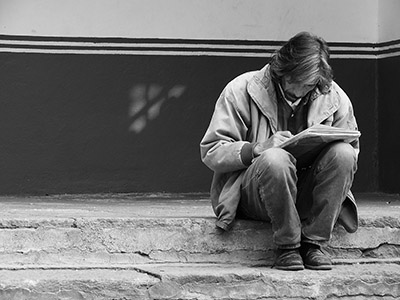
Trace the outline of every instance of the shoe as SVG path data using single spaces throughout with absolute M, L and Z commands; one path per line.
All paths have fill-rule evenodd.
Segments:
M 302 257 L 304 262 L 304 266 L 309 269 L 316 270 L 331 270 L 332 268 L 332 262 L 328 256 L 322 252 L 321 248 L 319 246 L 311 244 L 303 244 L 300 250 L 300 253 Z
M 280 249 L 279 251 L 273 267 L 280 270 L 286 270 L 293 271 L 304 270 L 304 268 L 303 261 L 298 249 Z

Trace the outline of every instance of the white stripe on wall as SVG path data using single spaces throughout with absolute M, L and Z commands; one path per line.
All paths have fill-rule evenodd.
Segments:
M 226 41 L 226 44 L 222 43 L 205 43 L 203 42 L 195 43 L 195 39 L 192 43 L 186 43 L 166 42 L 162 43 L 154 42 L 150 43 L 140 42 L 136 43 L 132 42 L 103 42 L 81 41 L 42 41 L 30 40 L 0 39 L 0 52 L 17 53 L 69 54 L 88 54 L 111 55 L 161 55 L 184 56 L 217 56 L 240 57 L 271 57 L 274 51 L 279 49 L 280 45 L 259 45 L 243 44 Z M 330 57 L 344 59 L 348 58 L 357 59 L 377 59 L 389 57 L 400 56 L 400 41 L 391 45 L 381 46 L 377 45 L 365 46 L 356 44 L 347 46 L 339 46 L 331 45 L 330 49 L 332 53 Z M 339 51 L 342 53 L 334 53 Z M 381 53 L 383 51 L 388 53 Z

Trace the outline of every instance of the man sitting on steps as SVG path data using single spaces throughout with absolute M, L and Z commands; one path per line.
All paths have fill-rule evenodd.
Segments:
M 350 190 L 357 167 L 359 147 L 358 138 L 351 143 L 339 142 L 328 144 L 309 165 L 298 167 L 296 158 L 279 146 L 290 137 L 315 124 L 320 124 L 347 129 L 356 130 L 357 126 L 351 102 L 345 93 L 333 80 L 332 70 L 329 64 L 329 50 L 326 42 L 313 34 L 302 32 L 293 37 L 276 52 L 269 63 L 262 70 L 245 73 L 232 80 L 225 88 L 218 99 L 208 128 L 200 144 L 202 160 L 214 173 L 211 189 L 212 206 L 218 218 L 216 226 L 225 230 L 230 228 L 236 216 L 256 220 L 271 222 L 274 242 L 278 251 L 274 267 L 283 270 L 301 270 L 305 268 L 327 270 L 332 268 L 332 261 L 321 251 L 321 247 L 329 241 L 334 226 L 338 221 L 349 232 L 355 232 L 358 226 L 357 209 L 353 196 Z

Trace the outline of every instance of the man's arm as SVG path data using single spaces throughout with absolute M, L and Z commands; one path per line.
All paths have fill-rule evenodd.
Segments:
M 251 144 L 246 139 L 248 128 L 249 111 L 241 111 L 238 107 L 240 103 L 248 103 L 249 99 L 245 89 L 242 90 L 234 89 L 229 85 L 223 91 L 216 104 L 215 109 L 208 128 L 200 144 L 201 159 L 208 167 L 214 171 L 223 173 L 230 172 L 246 168 L 249 164 L 248 159 L 250 155 L 251 162 Z

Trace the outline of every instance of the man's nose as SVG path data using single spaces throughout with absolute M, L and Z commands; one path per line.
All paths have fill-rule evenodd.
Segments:
M 305 93 L 304 90 L 305 89 L 299 88 L 295 90 L 294 90 L 293 94 L 294 94 L 296 98 L 300 98 L 304 96 Z
M 296 96 L 296 97 L 300 98 L 305 96 L 308 92 L 309 91 L 307 87 L 301 86 L 303 87 L 299 87 L 295 89 L 294 93 Z

